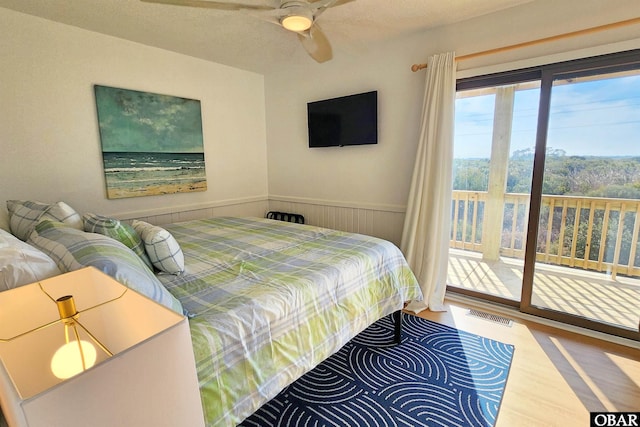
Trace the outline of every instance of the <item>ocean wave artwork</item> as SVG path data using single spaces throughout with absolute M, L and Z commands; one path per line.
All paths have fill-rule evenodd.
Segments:
M 184 98 L 95 85 L 95 89 L 107 198 L 112 199 L 200 191 L 207 189 L 200 101 Z
M 117 198 L 164 194 L 206 190 L 206 179 L 203 153 L 163 153 L 145 152 L 141 153 L 119 152 L 105 152 L 103 157 L 108 199 Z

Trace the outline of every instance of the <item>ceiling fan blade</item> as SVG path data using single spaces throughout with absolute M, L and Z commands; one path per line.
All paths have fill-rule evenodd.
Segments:
M 193 7 L 226 10 L 271 10 L 275 8 L 269 6 L 235 3 L 230 3 L 213 1 L 199 0 L 141 0 L 142 2 L 173 5 Z
M 310 29 L 302 33 L 298 33 L 298 37 L 307 53 L 318 63 L 322 63 L 332 59 L 332 48 L 327 38 L 324 33 L 316 23 Z
M 329 8 L 332 7 L 340 6 L 344 4 L 349 3 L 356 0 L 320 0 L 310 3 L 311 8 L 314 13 L 315 18 L 316 18 Z
M 339 6 L 356 0 L 311 0 L 310 3 L 311 5 L 331 3 L 328 7 Z

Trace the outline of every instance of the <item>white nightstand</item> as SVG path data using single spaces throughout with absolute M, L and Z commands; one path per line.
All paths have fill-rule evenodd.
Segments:
M 90 267 L 0 293 L 0 405 L 10 426 L 48 427 L 179 426 L 204 426 L 203 414 L 188 322 L 186 318 L 125 287 L 97 269 Z M 58 378 L 52 373 L 51 362 L 53 355 L 65 340 L 65 328 L 55 300 L 66 295 L 73 295 L 79 316 L 77 320 L 98 340 L 95 365 L 66 380 Z M 100 349 L 102 344 L 112 356 Z

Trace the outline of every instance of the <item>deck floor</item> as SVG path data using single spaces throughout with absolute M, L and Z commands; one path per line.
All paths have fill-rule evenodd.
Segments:
M 533 305 L 568 313 L 633 330 L 638 330 L 640 319 L 640 279 L 618 276 L 614 279 L 606 274 L 565 267 L 537 263 L 532 298 Z M 461 288 L 473 290 L 518 301 L 520 299 L 523 268 L 523 260 L 502 257 L 497 261 L 483 261 L 481 253 L 453 249 L 449 250 L 448 283 Z

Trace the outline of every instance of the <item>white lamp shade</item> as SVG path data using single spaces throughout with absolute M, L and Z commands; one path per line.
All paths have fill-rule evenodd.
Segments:
M 125 287 L 95 268 L 89 267 L 16 289 L 0 293 L 0 362 L 0 404 L 10 427 L 44 427 L 53 425 L 86 426 L 136 425 L 143 426 L 180 425 L 183 419 L 190 419 L 190 425 L 199 426 L 204 425 L 188 322 L 185 317 Z M 65 295 L 73 295 L 79 314 L 74 319 L 85 360 L 83 366 L 75 333 L 61 319 L 54 300 Z M 183 394 L 170 411 L 159 411 L 157 402 L 170 401 L 176 390 Z M 59 361 L 72 361 L 72 369 L 58 373 Z

